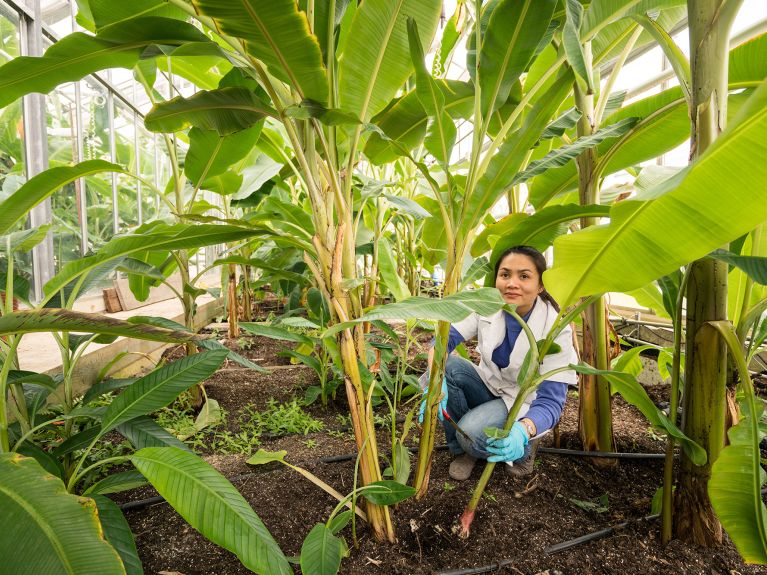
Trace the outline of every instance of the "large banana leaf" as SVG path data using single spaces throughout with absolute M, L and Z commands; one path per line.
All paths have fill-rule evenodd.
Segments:
M 330 528 L 321 523 L 314 526 L 303 542 L 300 557 L 301 570 L 303 575 L 334 575 L 338 573 L 342 558 L 347 550 L 344 540 L 335 536 Z
M 599 158 L 611 153 L 600 175 L 604 176 L 656 157 L 684 143 L 689 137 L 690 125 L 686 102 L 679 86 L 664 91 L 625 106 L 608 117 L 603 122 L 612 124 L 630 117 L 641 118 L 640 122 L 626 135 L 617 141 L 605 142 L 597 147 Z M 728 84 L 731 90 L 756 87 L 767 75 L 767 59 L 761 57 L 767 49 L 767 33 L 730 50 Z M 577 171 L 574 163 L 558 169 L 549 171 L 533 179 L 530 188 L 530 202 L 539 209 L 552 198 L 577 186 Z M 731 94 L 728 103 L 728 115 L 733 118 L 750 94 Z
M 144 448 L 130 457 L 134 465 L 187 522 L 213 542 L 233 552 L 247 568 L 258 573 L 277 575 L 293 573 L 286 558 L 258 516 L 227 479 L 196 455 L 173 448 Z
M 522 166 L 529 151 L 533 147 L 548 124 L 571 90 L 573 78 L 572 72 L 568 69 L 561 72 L 551 86 L 538 100 L 527 114 L 525 121 L 520 129 L 508 135 L 496 154 L 490 159 L 486 170 L 477 183 L 476 187 L 464 203 L 462 210 L 463 216 L 459 227 L 464 234 L 475 228 L 487 212 L 508 187 L 511 180 Z
M 51 46 L 42 57 L 18 57 L 0 67 L 0 108 L 29 93 L 36 92 L 47 93 L 60 84 L 77 81 L 90 74 L 108 68 L 132 68 L 140 59 L 148 47 L 156 45 L 175 46 L 190 43 L 212 43 L 203 33 L 189 23 L 168 18 L 146 17 L 126 21 L 109 27 L 96 36 L 79 33 L 75 33 L 65 37 Z
M 502 0 L 493 10 L 486 30 L 483 36 L 480 57 L 480 74 L 479 78 L 481 106 L 483 117 L 505 103 L 508 99 L 513 85 L 528 67 L 549 27 L 554 10 L 557 4 L 556 0 Z
M 763 137 L 767 124 L 767 83 L 763 83 L 746 103 L 732 124 L 682 178 L 677 188 L 654 199 L 643 201 L 623 201 L 612 208 L 610 226 L 595 226 L 555 241 L 555 266 L 545 274 L 545 280 L 555 298 L 564 306 L 572 304 L 579 296 L 610 291 L 624 291 L 639 288 L 753 229 L 767 218 L 767 164 L 761 160 L 767 155 L 767 144 Z
M 598 370 L 586 364 L 571 365 L 571 368 L 580 373 L 604 377 L 619 394 L 629 403 L 639 409 L 648 420 L 655 426 L 663 429 L 677 440 L 687 456 L 697 465 L 702 465 L 706 463 L 707 457 L 705 450 L 694 441 L 685 435 L 651 400 L 644 389 L 631 374 L 617 371 L 605 370 Z
M 63 166 L 51 168 L 32 177 L 7 198 L 0 203 L 0 234 L 4 234 L 12 228 L 14 224 L 26 216 L 32 208 L 50 196 L 57 190 L 79 178 L 103 172 L 127 172 L 123 167 L 101 160 L 88 160 L 73 166 Z
M 161 426 L 153 419 L 147 416 L 139 416 L 124 422 L 116 427 L 117 431 L 129 440 L 136 449 L 141 449 L 147 447 L 163 447 L 168 446 L 191 451 L 184 443 Z
M 684 5 L 687 0 L 594 0 L 590 5 L 584 16 L 581 28 L 581 37 L 583 41 L 589 41 L 608 25 L 616 20 L 636 14 L 643 14 Z
M 155 105 L 145 118 L 145 125 L 149 130 L 157 132 L 175 132 L 192 125 L 204 130 L 215 130 L 219 135 L 223 136 L 249 128 L 263 121 L 266 116 L 276 116 L 276 112 L 259 98 L 258 94 L 244 87 L 226 87 L 220 89 L 198 92 L 188 98 L 180 96 Z
M 412 90 L 396 100 L 382 112 L 372 120 L 387 136 L 409 151 L 419 145 L 425 136 L 428 117 L 417 96 L 416 91 Z M 454 119 L 469 117 L 473 111 L 474 89 L 471 83 L 454 80 L 434 80 L 444 94 L 444 110 Z M 379 165 L 392 161 L 403 154 L 400 148 L 374 132 L 368 140 L 363 152 L 374 164 Z
M 445 100 L 444 95 L 426 67 L 425 60 L 415 20 L 408 18 L 408 34 L 410 46 L 410 55 L 415 69 L 416 85 L 416 93 L 420 102 L 429 118 L 423 147 L 439 162 L 444 165 L 449 163 L 457 132 L 456 128 L 451 116 L 445 109 Z
M 190 146 L 184 161 L 184 170 L 193 185 L 198 185 L 207 178 L 222 174 L 231 166 L 246 157 L 252 150 L 261 132 L 262 124 L 257 124 L 249 128 L 221 138 L 216 131 L 203 130 L 195 127 L 189 131 Z
M 107 541 L 113 546 L 120 556 L 127 575 L 143 575 L 143 568 L 136 547 L 132 532 L 122 512 L 116 503 L 104 495 L 92 495 L 91 497 L 96 503 L 99 519 Z
M 136 339 L 180 343 L 199 340 L 201 336 L 186 332 L 164 329 L 146 325 L 137 324 L 101 315 L 56 308 L 45 308 L 19 311 L 0 317 L 0 335 L 18 334 L 38 332 L 83 332 L 128 337 Z
M 492 244 L 492 252 L 489 262 L 494 263 L 502 252 L 511 247 L 519 245 L 530 245 L 542 251 L 548 248 L 558 236 L 566 232 L 569 223 L 578 218 L 589 217 L 601 217 L 609 215 L 609 206 L 594 205 L 580 206 L 576 204 L 569 204 L 558 206 L 550 206 L 532 215 L 522 214 L 513 214 L 485 229 L 490 231 L 487 236 L 482 235 L 482 239 L 490 239 L 495 235 L 495 240 Z M 485 247 L 483 241 L 478 248 L 480 237 L 471 250 L 475 257 L 485 252 L 490 246 Z
M 391 246 L 391 242 L 383 237 L 378 240 L 379 267 L 381 278 L 384 283 L 396 301 L 403 301 L 412 295 L 409 290 L 406 284 L 398 272 L 397 265 Z
M 117 236 L 102 246 L 96 254 L 67 263 L 44 287 L 45 294 L 49 297 L 58 292 L 71 281 L 109 261 L 124 256 L 146 251 L 193 249 L 208 245 L 232 242 L 265 233 L 261 230 L 229 225 L 199 224 L 195 225 L 183 224 L 166 224 L 162 223 L 145 228 L 139 228 L 132 234 Z
M 342 19 L 351 0 L 335 0 L 335 14 L 329 14 L 330 3 L 325 1 L 314 3 L 314 20 L 312 28 L 321 48 L 323 57 L 323 62 L 327 63 L 329 35 L 340 26 Z M 300 10 L 307 12 L 307 0 L 299 0 L 298 5 Z M 333 41 L 337 38 L 332 37 Z
M 197 353 L 156 369 L 129 386 L 110 404 L 102 418 L 101 436 L 119 425 L 133 419 L 150 413 L 165 406 L 174 400 L 181 392 L 206 379 L 216 371 L 226 358 L 228 350 L 216 350 Z
M 374 307 L 366 312 L 362 317 L 356 320 L 337 324 L 322 334 L 322 338 L 331 336 L 357 323 L 393 319 L 421 319 L 438 320 L 455 323 L 474 313 L 484 316 L 490 316 L 496 313 L 504 307 L 505 303 L 499 292 L 496 288 L 480 288 L 480 289 L 455 293 L 440 299 L 417 296 L 411 297 L 399 302 Z
M 759 423 L 764 409 L 761 402 L 757 402 L 747 365 L 739 342 L 730 323 L 721 321 L 710 324 L 721 333 L 736 361 L 741 377 L 740 386 L 744 396 L 743 407 L 743 419 L 727 432 L 731 443 L 721 451 L 711 470 L 711 477 L 708 483 L 708 494 L 717 516 L 747 563 L 767 564 L 767 509 L 762 499 L 761 487 L 767 480 L 767 475 L 761 465 L 760 441 L 763 436 L 759 429 Z
M 265 63 L 273 75 L 292 86 L 303 99 L 309 99 L 324 105 L 328 99 L 328 80 L 317 38 L 311 34 L 305 14 L 299 10 L 296 0 L 235 0 L 224 2 L 220 0 L 191 0 L 197 12 L 212 18 L 218 30 L 228 35 L 244 40 L 246 51 Z
M 185 20 L 187 15 L 181 10 L 171 5 L 165 0 L 132 0 L 128 2 L 115 2 L 111 0 L 88 0 L 88 7 L 97 31 L 99 31 L 107 26 L 138 17 L 155 16 Z
M 62 481 L 49 475 L 32 459 L 17 454 L 3 453 L 0 457 L 0 503 L 5 531 L 0 540 L 0 555 L 3 559 L 3 570 L 14 575 L 38 575 L 44 573 L 61 573 L 77 575 L 125 574 L 125 570 L 118 554 L 104 539 L 93 500 L 68 494 Z
M 351 113 L 362 122 L 368 122 L 370 118 L 382 110 L 401 88 L 412 72 L 406 24 L 408 16 L 416 21 L 422 41 L 427 47 L 431 44 L 440 16 L 442 3 L 438 0 L 365 0 L 357 9 L 347 41 L 339 61 L 339 96 L 341 108 Z

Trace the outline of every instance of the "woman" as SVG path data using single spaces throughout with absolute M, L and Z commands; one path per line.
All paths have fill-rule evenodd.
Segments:
M 517 382 L 518 373 L 529 347 L 528 340 L 517 321 L 504 310 L 488 318 L 474 314 L 451 326 L 448 347 L 449 354 L 462 342 L 476 337 L 481 358 L 478 366 L 457 356 L 448 355 L 441 405 L 471 440 L 457 433 L 453 427 L 443 422 L 449 450 L 459 456 L 450 464 L 449 477 L 460 481 L 468 478 L 476 462 L 480 458 L 495 462 L 507 462 L 506 471 L 513 476 L 523 476 L 532 472 L 535 455 L 540 437 L 558 422 L 566 399 L 567 385 L 576 383 L 575 371 L 562 372 L 545 381 L 527 397 L 508 436 L 502 439 L 488 439 L 483 430 L 487 427 L 503 427 L 519 389 Z M 559 307 L 543 286 L 542 275 L 546 268 L 545 258 L 538 250 L 528 246 L 516 246 L 502 253 L 495 266 L 496 287 L 507 303 L 516 305 L 516 311 L 531 329 L 537 341 L 544 338 L 556 319 Z M 578 361 L 573 345 L 571 329 L 568 325 L 555 339 L 562 351 L 545 357 L 541 365 L 540 374 Z M 433 356 L 433 348 L 429 353 L 429 367 Z

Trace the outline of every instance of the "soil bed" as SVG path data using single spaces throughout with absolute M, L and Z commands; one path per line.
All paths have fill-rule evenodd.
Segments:
M 503 563 L 494 573 L 555 574 L 743 574 L 767 573 L 767 568 L 744 565 L 731 541 L 713 550 L 675 542 L 664 548 L 659 543 L 659 521 L 633 523 L 610 536 L 547 557 L 543 552 L 549 546 L 626 521 L 649 516 L 652 497 L 662 481 L 662 460 L 624 460 L 612 468 L 599 468 L 587 459 L 540 454 L 533 475 L 525 480 L 509 478 L 498 465 L 481 503 L 467 542 L 450 531 L 468 500 L 481 471 L 479 464 L 469 481 L 459 483 L 448 478 L 449 452 L 436 450 L 428 496 L 421 501 L 409 500 L 392 510 L 398 538 L 393 546 L 372 541 L 363 523 L 358 524 L 358 548 L 354 549 L 350 526 L 341 532 L 351 547 L 350 556 L 342 561 L 341 574 L 425 574 Z M 230 478 L 259 515 L 287 556 L 299 556 L 302 542 L 314 523 L 325 522 L 337 502 L 292 470 L 279 466 L 267 469 L 245 465 L 246 455 L 221 455 L 202 449 L 205 459 Z M 125 513 L 133 531 L 146 574 L 175 572 L 187 575 L 248 573 L 234 555 L 205 540 L 166 503 Z M 271 397 L 280 403 L 303 397 L 306 386 L 316 383 L 314 371 L 301 367 L 283 367 L 265 375 L 228 365 L 205 383 L 208 396 L 217 400 L 228 413 L 227 428 L 237 432 L 242 407 L 251 404 L 262 410 Z M 260 446 L 270 451 L 288 450 L 287 460 L 295 463 L 355 452 L 355 440 L 338 416 L 348 413 L 341 388 L 338 399 L 325 410 L 318 402 L 304 409 L 326 426 L 320 432 L 261 438 Z M 660 453 L 665 445 L 638 411 L 616 396 L 614 404 L 615 436 L 619 451 Z M 305 467 L 344 494 L 353 488 L 354 461 L 309 465 Z M 577 431 L 578 395 L 571 391 L 560 426 L 562 448 L 581 449 Z M 157 494 L 151 488 L 120 494 L 120 503 Z M 385 454 L 390 444 L 388 426 L 379 427 L 380 452 Z M 657 385 L 650 395 L 661 400 L 668 391 Z M 551 435 L 542 444 L 552 446 Z

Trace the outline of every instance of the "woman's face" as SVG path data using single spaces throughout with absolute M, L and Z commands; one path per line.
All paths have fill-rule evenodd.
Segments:
M 537 296 L 543 289 L 540 276 L 532 259 L 524 254 L 513 253 L 508 255 L 501 261 L 496 279 L 496 287 L 500 292 L 503 298 L 507 303 L 516 305 L 518 314 L 523 315 L 529 312 L 532 308 Z

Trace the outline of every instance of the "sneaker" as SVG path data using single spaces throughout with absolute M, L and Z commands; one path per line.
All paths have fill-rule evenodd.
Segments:
M 508 476 L 518 478 L 528 476 L 533 472 L 536 453 L 540 442 L 540 438 L 535 438 L 529 442 L 529 450 L 526 456 L 519 460 L 514 462 L 513 465 L 507 463 L 505 469 Z
M 468 454 L 464 453 L 455 458 L 449 466 L 449 475 L 453 480 L 462 481 L 468 479 L 476 463 L 477 459 Z

